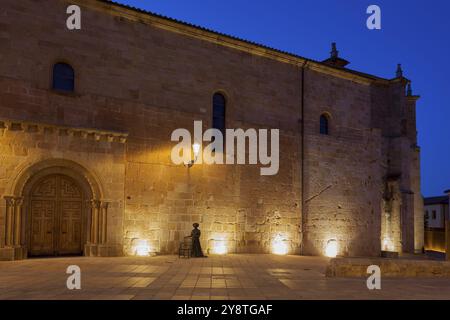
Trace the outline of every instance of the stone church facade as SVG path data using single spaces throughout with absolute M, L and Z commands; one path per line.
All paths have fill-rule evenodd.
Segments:
M 407 89 L 409 82 L 398 69 L 396 78 L 385 79 L 348 69 L 334 49 L 329 59 L 320 62 L 293 55 L 160 16 L 106 1 L 94 0 L 2 0 L 0 18 L 0 260 L 12 260 L 35 256 L 74 254 L 92 256 L 134 255 L 142 245 L 152 252 L 164 254 L 177 252 L 179 243 L 189 234 L 194 222 L 200 222 L 203 248 L 211 253 L 219 243 L 231 253 L 270 253 L 274 241 L 282 241 L 290 254 L 323 255 L 328 241 L 336 239 L 340 256 L 379 255 L 381 251 L 420 252 L 423 246 L 423 205 L 420 190 L 419 150 L 416 137 L 415 105 L 417 98 Z M 171 162 L 171 132 L 178 128 L 192 129 L 194 120 L 202 120 L 204 129 L 212 127 L 213 97 L 217 92 L 225 97 L 225 122 L 227 128 L 280 129 L 280 164 L 278 175 L 261 176 L 259 165 L 217 165 L 195 164 L 191 168 Z M 72 66 L 74 74 L 74 89 L 66 91 L 54 89 L 54 69 L 60 63 Z M 81 7 L 82 29 L 69 31 L 66 27 L 66 8 L 73 3 Z

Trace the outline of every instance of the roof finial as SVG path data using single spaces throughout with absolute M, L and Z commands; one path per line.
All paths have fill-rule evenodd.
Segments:
M 336 43 L 334 41 L 332 44 L 332 51 L 330 52 L 332 60 L 333 59 L 334 59 L 338 58 L 338 54 L 339 52 L 336 47 Z
M 396 73 L 396 77 L 399 78 L 403 77 L 403 71 L 400 63 L 399 65 L 398 63 Z
M 410 97 L 412 96 L 412 89 L 411 82 L 409 82 L 407 86 L 407 96 Z
M 331 43 L 331 48 L 330 57 L 322 62 L 328 65 L 335 67 L 343 68 L 350 63 L 346 60 L 339 57 L 339 52 L 336 47 L 336 43 L 334 42 Z

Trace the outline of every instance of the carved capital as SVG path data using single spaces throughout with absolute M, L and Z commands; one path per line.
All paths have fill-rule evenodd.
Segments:
M 90 200 L 89 202 L 91 209 L 99 209 L 100 207 L 100 203 L 102 203 L 98 200 Z
M 4 196 L 5 202 L 6 200 L 6 205 L 9 207 L 15 206 L 14 205 L 15 198 L 11 196 Z
M 106 202 L 102 201 L 100 205 L 101 208 L 104 209 L 108 209 L 109 203 L 110 202 Z
M 22 206 L 23 202 L 23 197 L 18 197 L 14 198 L 14 200 L 16 207 L 18 207 Z

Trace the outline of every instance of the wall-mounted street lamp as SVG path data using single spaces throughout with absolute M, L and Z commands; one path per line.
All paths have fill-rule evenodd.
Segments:
M 193 152 L 194 158 L 188 162 L 184 162 L 186 163 L 184 165 L 189 168 L 193 166 L 197 160 L 198 159 L 198 155 L 200 151 L 200 147 L 201 147 L 199 143 L 195 142 L 192 146 L 192 150 Z

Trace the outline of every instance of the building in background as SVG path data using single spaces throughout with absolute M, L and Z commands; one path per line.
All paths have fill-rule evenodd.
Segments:
M 449 219 L 449 195 L 444 196 L 428 197 L 424 199 L 424 225 L 425 229 L 424 236 L 425 250 L 430 251 L 442 252 L 443 254 L 446 250 L 446 224 Z
M 425 226 L 430 229 L 445 229 L 445 223 L 449 218 L 449 197 L 447 196 L 428 197 L 424 199 Z

